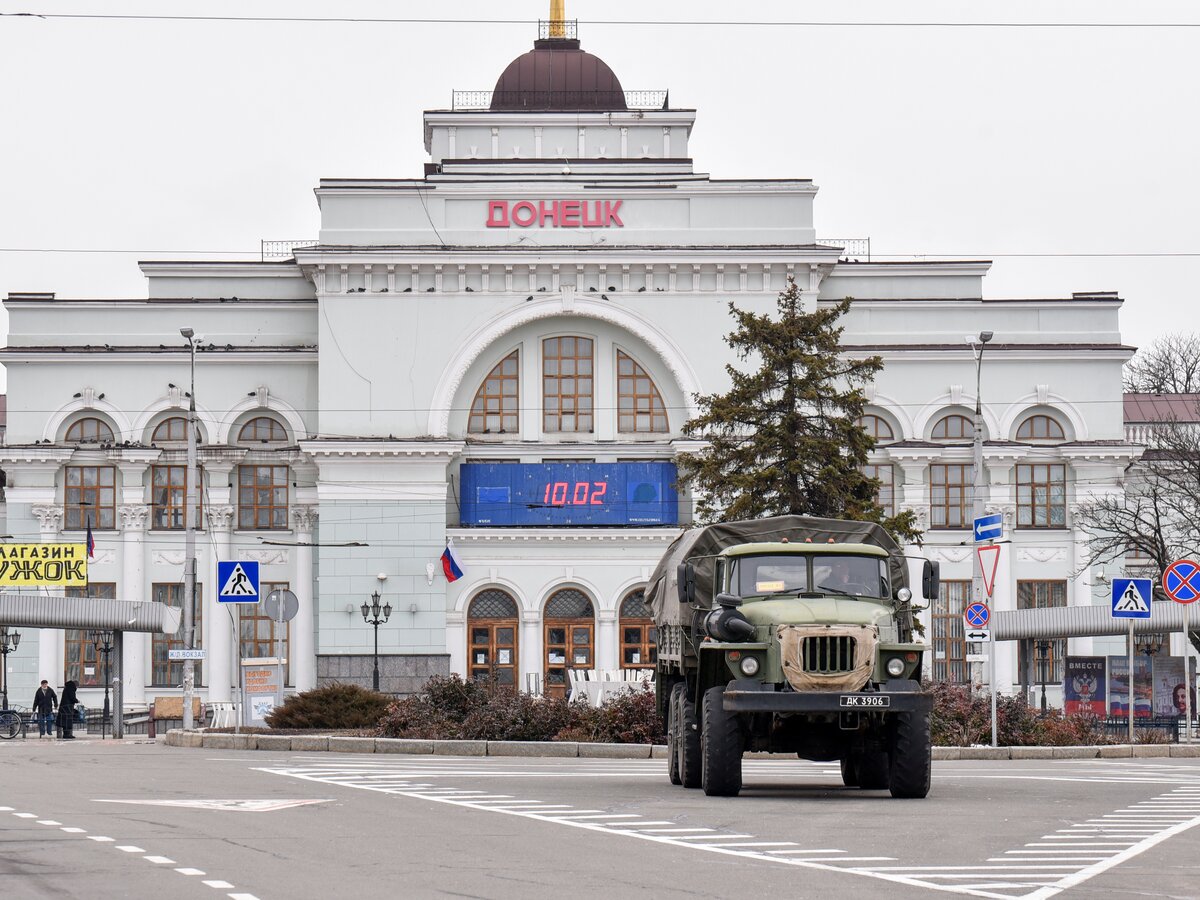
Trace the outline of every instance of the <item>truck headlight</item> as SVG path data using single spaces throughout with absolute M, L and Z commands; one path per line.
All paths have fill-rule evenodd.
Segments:
M 886 666 L 886 670 L 890 676 L 897 677 L 903 674 L 905 667 L 904 661 L 901 658 L 895 657 L 888 660 Z
M 758 673 L 760 666 L 759 662 L 754 656 L 745 656 L 740 663 L 740 668 L 743 674 L 747 676 L 753 676 Z
M 912 598 L 912 593 L 910 589 L 906 587 L 901 587 L 897 592 L 897 600 L 901 603 L 908 603 Z

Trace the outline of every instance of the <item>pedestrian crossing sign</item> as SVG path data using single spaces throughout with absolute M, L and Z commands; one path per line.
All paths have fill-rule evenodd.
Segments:
M 218 561 L 217 582 L 219 586 L 218 601 L 224 603 L 241 603 L 256 604 L 260 602 L 259 561 Z
M 1114 578 L 1112 582 L 1112 618 L 1149 619 L 1151 615 L 1152 584 L 1150 579 Z

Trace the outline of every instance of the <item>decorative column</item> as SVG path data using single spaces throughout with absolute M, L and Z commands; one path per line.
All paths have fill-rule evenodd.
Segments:
M 119 597 L 126 600 L 141 601 L 147 600 L 145 578 L 145 532 L 150 510 L 145 504 L 122 505 L 118 510 L 122 528 L 122 572 Z M 130 632 L 124 636 L 120 668 L 122 681 L 123 702 L 134 709 L 146 706 L 146 667 L 151 634 L 143 632 Z
M 235 632 L 233 620 L 234 608 L 217 600 L 221 586 L 217 582 L 217 561 L 230 559 L 231 527 L 234 511 L 232 506 L 210 506 L 204 510 L 216 546 L 208 562 L 207 587 L 203 593 L 207 656 L 205 668 L 209 702 L 230 702 L 232 698 L 232 686 L 237 679 L 233 670 L 234 650 Z
M 519 651 L 522 684 L 520 686 L 522 690 L 528 690 L 541 683 L 543 675 L 543 652 L 541 620 L 540 611 L 521 610 L 521 641 Z M 543 691 L 546 685 L 542 685 Z
M 295 506 L 290 510 L 295 527 L 295 573 L 292 584 L 298 603 L 298 612 L 292 623 L 293 627 L 290 642 L 291 670 L 296 692 L 302 692 L 316 688 L 316 612 L 313 601 L 313 563 L 312 538 L 318 515 L 317 506 Z
M 54 686 L 59 686 L 64 678 L 64 633 L 61 629 L 38 628 L 38 672 L 36 680 L 46 679 Z M 31 507 L 31 511 L 39 521 L 41 543 L 51 543 L 57 541 L 63 518 L 63 508 L 59 506 L 38 506 Z M 49 588 L 48 593 L 52 596 L 63 596 L 64 592 L 62 588 Z
M 617 610 L 598 610 L 597 637 L 594 665 L 596 669 L 620 669 L 620 663 L 617 639 Z

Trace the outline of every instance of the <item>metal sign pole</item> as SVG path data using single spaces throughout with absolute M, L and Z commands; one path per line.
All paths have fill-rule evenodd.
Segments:
M 998 734 L 996 672 L 996 660 L 997 656 L 995 630 L 993 626 L 989 631 L 989 665 L 991 689 L 990 701 L 991 721 L 991 747 L 997 747 Z
M 282 706 L 284 699 L 284 686 L 283 643 L 282 631 L 285 621 L 284 617 L 285 613 L 283 598 L 281 595 L 277 604 L 276 619 L 276 630 L 278 681 L 278 705 Z
M 1191 725 L 1192 712 L 1191 693 L 1194 682 L 1191 676 L 1191 655 L 1189 647 L 1189 610 L 1190 604 L 1182 604 L 1183 644 L 1185 715 L 1184 734 L 1185 743 L 1191 743 L 1192 723 Z
M 1133 619 L 1128 619 L 1128 644 L 1127 648 L 1128 664 L 1128 739 L 1131 746 L 1134 742 L 1134 636 Z

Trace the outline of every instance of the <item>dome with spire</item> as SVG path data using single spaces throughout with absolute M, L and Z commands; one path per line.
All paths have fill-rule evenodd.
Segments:
M 582 50 L 578 39 L 563 36 L 562 22 L 552 23 L 549 37 L 535 40 L 534 49 L 513 60 L 502 73 L 493 91 L 490 107 L 492 111 L 615 111 L 628 109 L 619 79 L 603 60 Z

